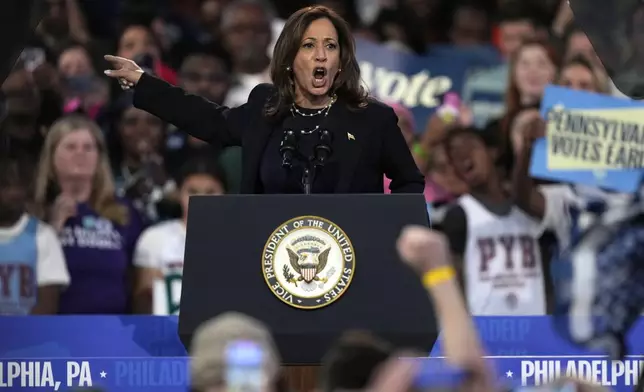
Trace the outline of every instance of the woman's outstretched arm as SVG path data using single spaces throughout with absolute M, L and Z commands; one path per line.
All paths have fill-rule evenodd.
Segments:
M 106 75 L 117 79 L 124 89 L 134 88 L 134 106 L 150 113 L 175 126 L 193 136 L 209 143 L 224 147 L 236 145 L 241 145 L 241 132 L 249 118 L 248 112 L 248 104 L 235 108 L 229 108 L 213 103 L 202 97 L 186 93 L 183 89 L 169 84 L 145 72 L 132 60 L 109 55 L 104 58 L 110 62 L 113 68 L 105 71 Z M 254 95 L 260 94 L 261 87 L 257 87 L 253 91 L 249 100 L 253 99 Z

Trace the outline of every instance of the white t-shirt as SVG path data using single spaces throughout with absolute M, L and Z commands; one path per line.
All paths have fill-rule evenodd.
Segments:
M 272 58 L 274 49 L 276 45 L 278 39 L 285 25 L 285 21 L 276 17 L 271 23 L 272 36 L 272 40 L 267 50 L 267 55 Z
M 464 264 L 464 274 L 468 306 L 472 315 L 480 316 L 525 315 L 546 315 L 546 304 L 545 283 L 538 240 L 540 233 L 539 222 L 534 220 L 514 205 L 509 213 L 503 216 L 494 214 L 473 197 L 469 195 L 460 197 L 458 202 L 467 217 L 467 238 L 463 260 Z
M 234 75 L 236 82 L 230 89 L 227 95 L 224 103 L 226 107 L 239 107 L 247 102 L 251 92 L 257 85 L 271 82 L 269 71 L 267 68 L 265 71 L 259 74 L 238 74 Z
M 64 286 L 67 287 L 70 283 L 70 278 L 61 244 L 57 234 L 51 226 L 43 222 L 39 222 L 36 235 L 36 243 L 38 255 L 37 264 L 37 283 L 39 287 L 54 285 Z M 23 233 L 31 216 L 24 214 L 16 224 L 8 228 L 0 228 L 0 243 L 6 243 Z
M 267 68 L 265 71 L 259 74 L 239 74 L 233 75 L 236 82 L 230 89 L 223 104 L 228 107 L 237 107 L 242 105 L 247 102 L 251 92 L 257 85 L 272 82 L 270 75 L 270 68 Z M 272 58 L 274 49 L 278 39 L 285 25 L 285 21 L 281 19 L 277 18 L 271 22 L 272 40 L 267 49 L 267 53 L 268 57 Z
M 154 225 L 143 232 L 138 241 L 134 255 L 134 265 L 141 268 L 147 268 L 159 270 L 164 277 L 155 281 L 153 289 L 153 314 L 160 315 L 178 314 L 178 309 L 180 301 L 186 233 L 185 226 L 181 220 L 171 220 Z

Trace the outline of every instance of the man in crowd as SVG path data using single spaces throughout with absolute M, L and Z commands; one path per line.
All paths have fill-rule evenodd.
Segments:
M 268 71 L 270 60 L 267 50 L 272 41 L 271 21 L 273 17 L 272 9 L 262 0 L 241 0 L 230 3 L 222 12 L 221 27 L 223 35 L 223 44 L 225 48 L 232 56 L 234 84 L 231 89 L 226 100 L 226 106 L 235 107 L 246 102 L 251 90 L 257 85 L 263 83 L 270 83 L 270 77 Z

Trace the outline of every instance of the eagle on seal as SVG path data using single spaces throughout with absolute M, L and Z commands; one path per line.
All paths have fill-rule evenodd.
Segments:
M 287 250 L 291 267 L 300 275 L 297 279 L 297 281 L 304 281 L 308 283 L 315 281 L 327 282 L 327 278 L 321 278 L 317 275 L 324 270 L 328 262 L 328 258 L 331 248 L 329 247 L 319 253 L 313 252 L 302 252 L 299 254 L 290 248 L 287 248 Z

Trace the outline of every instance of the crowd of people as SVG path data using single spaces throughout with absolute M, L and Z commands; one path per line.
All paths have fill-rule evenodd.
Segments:
M 0 309 L 3 314 L 83 314 L 176 313 L 179 305 L 163 309 L 154 307 L 153 288 L 169 276 L 180 277 L 182 271 L 188 198 L 196 194 L 217 195 L 240 192 L 242 172 L 241 147 L 224 147 L 189 136 L 167 121 L 134 106 L 134 89 L 104 75 L 106 53 L 132 60 L 146 73 L 231 109 L 245 103 L 255 85 L 271 82 L 270 65 L 276 40 L 289 13 L 303 5 L 259 0 L 215 0 L 152 2 L 85 2 L 81 0 L 48 1 L 46 13 L 2 88 L 6 101 L 6 117 L 0 128 L 3 158 L 0 167 L 0 260 L 17 251 L 37 253 L 37 263 L 12 265 L 9 259 L 0 264 L 3 282 L 16 280 L 16 286 L 4 285 Z M 495 1 L 327 1 L 319 1 L 349 21 L 354 36 L 409 53 L 422 54 L 437 43 L 465 47 L 493 45 L 505 59 L 503 65 L 472 74 L 462 93 L 462 103 L 451 117 L 437 111 L 426 124 L 416 124 L 409 110 L 399 103 L 389 103 L 398 117 L 398 125 L 420 171 L 425 175 L 425 199 L 432 205 L 431 222 L 448 237 L 471 312 L 475 315 L 547 315 L 552 304 L 547 265 L 555 246 L 566 247 L 570 225 L 566 208 L 582 193 L 602 194 L 601 190 L 535 182 L 528 174 L 532 143 L 545 132 L 537 110 L 546 85 L 553 84 L 604 94 L 619 94 L 604 71 L 586 35 L 575 24 L 567 2 Z M 467 95 L 484 80 L 488 90 L 504 92 L 503 113 L 477 128 Z M 36 233 L 37 241 L 30 244 L 23 233 Z M 384 193 L 397 184 L 385 178 Z
M 221 195 L 229 193 L 281 193 L 285 186 L 266 183 L 264 169 L 249 181 L 242 149 L 253 143 L 255 121 L 236 107 L 266 100 L 255 88 L 292 73 L 297 84 L 310 59 L 296 57 L 292 67 L 271 59 L 290 56 L 286 46 L 277 40 L 290 14 L 310 3 L 303 1 L 233 0 L 120 1 L 47 0 L 42 20 L 2 87 L 7 109 L 0 131 L 0 314 L 178 314 L 188 203 L 191 195 Z M 381 191 L 385 193 L 424 190 L 433 229 L 408 227 L 397 242 L 401 258 L 418 272 L 435 305 L 448 361 L 467 370 L 468 388 L 491 390 L 495 388 L 470 316 L 514 316 L 551 314 L 555 303 L 548 265 L 555 254 L 571 243 L 571 210 L 589 196 L 616 204 L 628 197 L 595 188 L 539 181 L 529 175 L 533 143 L 546 132 L 538 107 L 548 84 L 620 97 L 585 33 L 576 25 L 567 1 L 465 0 L 318 0 L 350 23 L 350 35 L 411 55 L 423 55 L 438 43 L 461 48 L 492 47 L 504 60 L 502 64 L 469 74 L 459 100 L 447 99 L 425 124 L 416 124 L 410 110 L 397 101 L 374 105 L 373 129 L 391 111 L 402 135 L 381 134 L 367 163 L 363 178 L 339 181 L 345 188 L 328 184 L 338 179 L 326 176 L 317 190 L 323 193 Z M 331 350 L 322 367 L 320 390 L 359 389 L 402 391 L 414 387 L 417 363 L 392 360 L 411 353 L 397 353 L 385 342 L 361 333 L 347 335 Z M 201 326 L 193 341 L 192 382 L 195 391 L 217 390 L 222 384 L 222 342 L 245 338 L 258 342 L 271 359 L 265 362 L 268 390 L 285 390 L 279 367 L 279 354 L 268 331 L 260 322 L 239 314 L 226 314 Z M 313 89 L 329 89 L 328 73 L 333 71 L 359 106 L 366 102 L 358 85 L 346 87 L 359 72 L 356 61 L 339 56 L 340 64 L 313 69 Z M 202 103 L 183 105 L 183 91 L 227 108 L 243 130 L 230 130 L 228 140 L 210 138 L 204 130 L 222 125 Z M 303 127 L 314 127 L 309 118 L 328 115 L 336 97 L 316 108 L 275 104 L 273 110 L 297 111 Z M 504 101 L 499 110 L 484 113 L 473 105 L 473 91 L 503 94 Z M 326 38 L 329 52 L 349 43 L 332 16 L 333 25 L 315 24 L 317 31 L 333 30 L 339 38 Z M 318 56 L 315 37 L 296 44 Z

